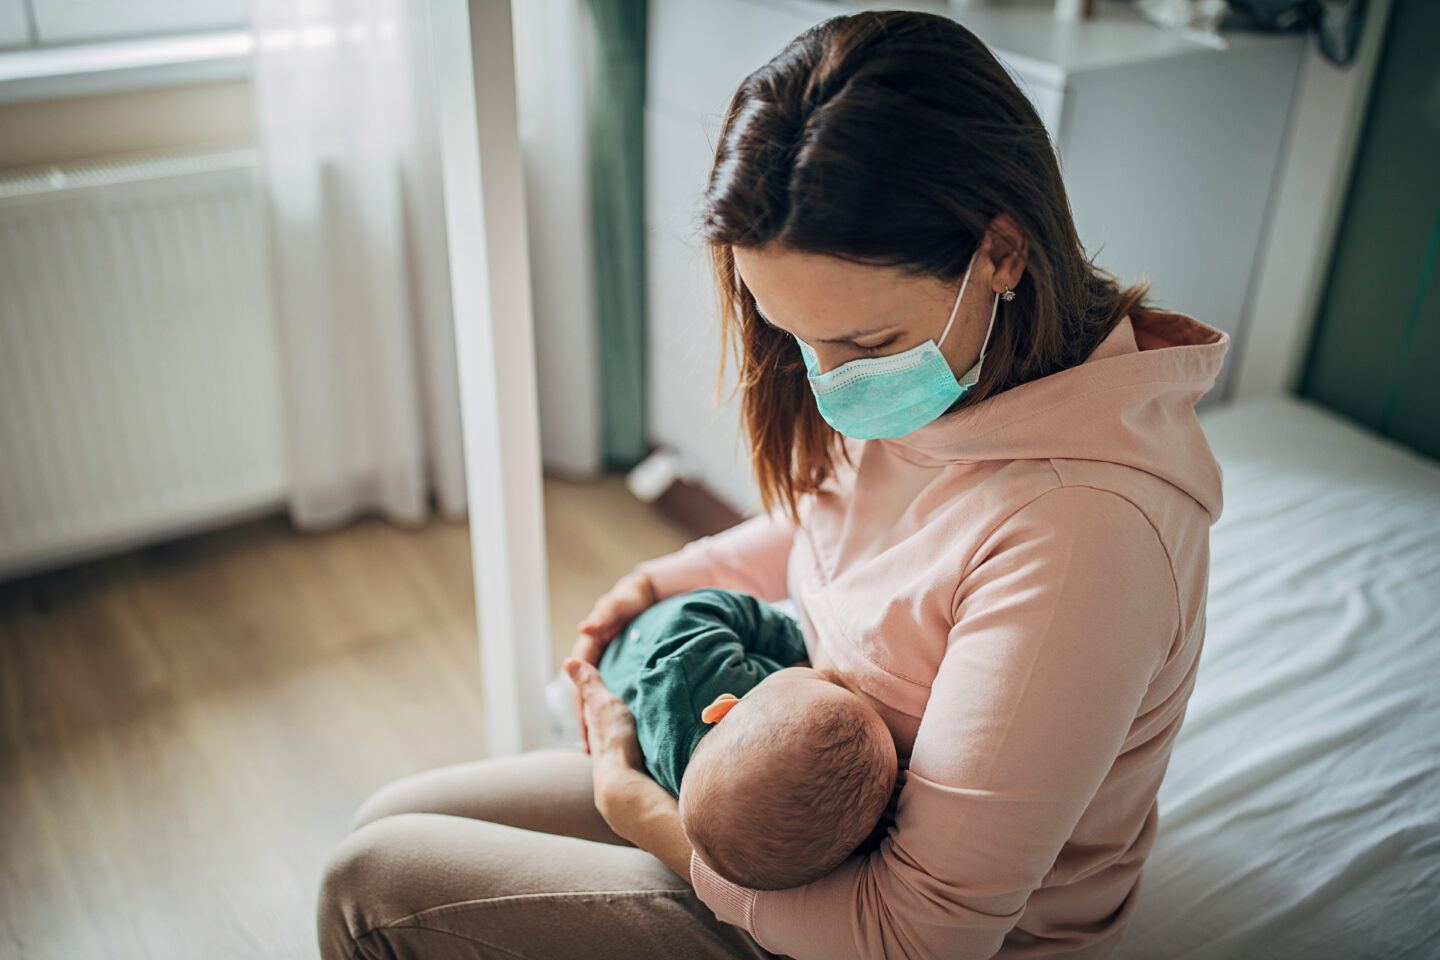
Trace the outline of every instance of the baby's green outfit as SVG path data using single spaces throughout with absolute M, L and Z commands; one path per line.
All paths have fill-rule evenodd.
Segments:
M 701 711 L 726 691 L 740 697 L 772 673 L 808 658 L 800 628 L 792 617 L 746 593 L 715 588 L 703 588 L 665 598 L 644 611 L 606 647 L 597 667 L 606 685 L 632 710 L 648 773 L 677 798 L 683 772 L 696 745 L 712 725 L 701 721 Z

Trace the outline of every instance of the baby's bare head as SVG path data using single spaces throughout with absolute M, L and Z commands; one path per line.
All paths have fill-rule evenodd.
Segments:
M 732 882 L 758 889 L 778 889 L 802 885 L 828 874 L 868 837 L 888 804 L 898 767 L 893 739 L 883 719 L 856 695 L 808 667 L 790 667 L 770 675 L 747 693 L 701 740 L 684 771 L 679 800 L 683 829 L 701 859 Z

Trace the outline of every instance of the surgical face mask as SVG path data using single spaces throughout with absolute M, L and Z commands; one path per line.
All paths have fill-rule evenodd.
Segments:
M 822 417 L 838 432 L 856 439 L 893 438 L 908 435 L 938 418 L 973 387 L 978 379 L 998 307 L 999 293 L 995 295 L 989 324 L 979 359 L 961 378 L 957 379 L 940 349 L 958 313 L 974 260 L 973 253 L 949 318 L 938 340 L 929 340 L 897 354 L 855 359 L 824 373 L 818 373 L 817 357 L 810 345 L 796 338 L 807 368 L 808 379 Z

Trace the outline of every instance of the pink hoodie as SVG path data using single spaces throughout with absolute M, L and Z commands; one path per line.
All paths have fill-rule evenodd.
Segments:
M 767 600 L 794 599 L 813 663 L 829 662 L 888 719 L 905 763 L 893 823 L 879 848 L 802 887 L 761 892 L 729 883 L 693 856 L 690 877 L 700 898 L 723 920 L 746 928 L 765 949 L 804 960 L 867 958 L 1105 957 L 1115 948 L 1135 904 L 1141 870 L 1157 829 L 1156 797 L 1193 685 L 1205 627 L 1209 528 L 1221 511 L 1221 473 L 1194 413 L 1194 403 L 1212 387 L 1229 344 L 1228 335 L 1182 314 L 1157 310 L 1132 313 L 1080 365 L 1005 392 L 896 440 L 848 441 L 856 467 L 843 465 L 819 493 L 803 498 L 798 528 L 779 514 L 758 516 L 639 566 L 663 598 L 704 584 L 742 590 Z

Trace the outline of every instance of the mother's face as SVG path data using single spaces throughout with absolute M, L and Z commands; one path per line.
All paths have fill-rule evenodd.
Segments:
M 913 277 L 896 268 L 859 264 L 834 257 L 784 249 L 773 245 L 760 248 L 734 248 L 736 267 L 765 321 L 812 346 L 822 373 L 854 359 L 895 354 L 942 335 L 961 282 L 944 282 L 928 277 Z M 995 293 L 1017 283 L 1023 266 L 1013 253 L 996 257 L 992 233 L 981 243 L 952 330 L 940 349 L 958 378 L 979 358 Z

